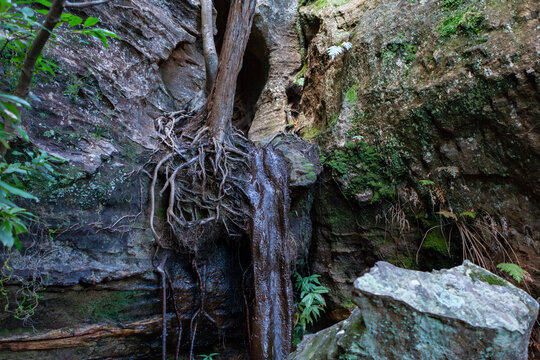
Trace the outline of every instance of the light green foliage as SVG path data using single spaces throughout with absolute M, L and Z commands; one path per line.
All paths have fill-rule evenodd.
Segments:
M 361 140 L 347 142 L 344 148 L 331 150 L 322 156 L 322 162 L 334 170 L 334 175 L 342 179 L 347 185 L 344 191 L 346 195 L 352 196 L 364 192 L 368 189 L 372 190 L 374 195 L 372 201 L 375 201 L 381 198 L 390 198 L 394 196 L 395 192 L 395 185 L 399 179 L 404 178 L 408 173 L 408 169 L 402 158 L 403 154 L 398 149 L 398 145 L 394 141 L 388 140 L 376 147 L 370 146 Z
M 436 27 L 442 37 L 449 37 L 456 34 L 469 35 L 475 35 L 480 32 L 485 19 L 484 15 L 480 13 L 479 6 L 475 0 L 469 5 L 465 7 L 464 0 L 444 0 L 441 9 L 446 15 L 441 24 Z
M 426 186 L 434 185 L 436 184 L 432 181 L 430 180 L 419 180 L 419 181 L 421 185 Z
M 358 102 L 358 95 L 357 93 L 358 83 L 355 83 L 349 88 L 345 94 L 345 101 L 349 103 L 354 103 Z
M 38 150 L 27 151 L 25 153 L 15 152 L 9 153 L 13 160 L 6 159 L 6 154 L 2 154 L 0 161 L 0 242 L 9 248 L 14 245 L 20 249 L 19 235 L 28 231 L 27 222 L 36 218 L 25 209 L 18 206 L 15 202 L 18 198 L 23 198 L 38 201 L 36 197 L 28 192 L 22 181 L 31 177 L 41 177 L 54 182 L 54 171 L 53 161 L 59 161 Z M 48 0 L 0 0 L 0 41 L 2 62 L 16 68 L 21 68 L 27 52 L 41 26 L 40 21 L 46 15 L 51 4 Z M 89 17 L 84 20 L 79 16 L 63 12 L 60 22 L 51 38 L 54 44 L 61 42 L 71 47 L 68 37 L 75 35 L 82 38 L 89 36 L 99 39 L 106 48 L 108 45 L 108 38 L 118 37 L 109 31 L 95 27 L 100 20 L 94 17 Z M 5 94 L 0 94 L 0 111 L 3 121 L 0 125 L 0 142 L 5 149 L 10 149 L 9 142 L 14 136 L 12 128 L 27 142 L 29 138 L 20 127 L 19 108 L 31 106 L 26 100 Z M 35 73 L 47 76 L 55 76 L 55 64 L 47 60 L 40 54 L 36 64 Z M 77 96 L 80 84 L 74 83 L 71 90 L 71 96 Z
M 518 265 L 513 263 L 501 263 L 497 265 L 497 268 L 509 274 L 512 278 L 519 283 L 523 280 L 527 272 Z
M 294 330 L 294 342 L 298 343 L 306 332 L 306 327 L 313 324 L 320 316 L 326 305 L 323 294 L 328 293 L 329 289 L 322 285 L 320 283 L 319 279 L 320 275 L 314 274 L 310 276 L 302 277 L 297 271 L 294 275 L 295 279 L 295 288 L 300 294 L 296 306 L 298 310 L 297 315 L 296 326 Z
M 212 353 L 207 355 L 201 354 L 203 355 L 199 355 L 197 356 L 201 358 L 201 360 L 214 360 L 214 357 L 219 355 L 219 353 Z
M 32 42 L 41 26 L 40 21 L 46 15 L 51 4 L 48 0 L 0 0 L 0 25 L 3 30 L 0 34 L 0 46 L 3 63 L 9 63 L 17 68 L 21 67 Z M 84 20 L 80 17 L 66 12 L 62 14 L 60 21 L 51 37 L 51 43 L 56 44 L 61 43 L 71 47 L 72 37 L 77 37 L 81 42 L 86 43 L 85 37 L 93 37 L 101 41 L 104 46 L 108 48 L 108 38 L 119 38 L 114 33 L 96 26 L 99 22 L 99 18 L 89 17 Z M 54 70 L 57 66 L 54 62 L 47 60 L 40 54 L 36 63 L 35 73 L 51 77 L 56 75 Z

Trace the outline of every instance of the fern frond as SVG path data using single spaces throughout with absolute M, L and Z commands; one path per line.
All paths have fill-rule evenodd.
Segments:
M 330 57 L 333 60 L 342 53 L 343 53 L 344 49 L 340 46 L 332 46 L 327 49 L 327 52 Z
M 519 266 L 519 265 L 511 263 L 501 263 L 496 266 L 500 269 L 500 270 L 506 272 L 519 283 L 523 280 L 526 275 L 526 271 Z
M 341 44 L 341 48 L 342 46 L 346 52 L 347 51 L 351 49 L 352 47 L 352 43 L 348 42 L 344 42 Z

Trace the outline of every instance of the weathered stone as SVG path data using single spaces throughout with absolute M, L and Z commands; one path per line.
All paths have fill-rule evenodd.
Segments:
M 305 339 L 289 359 L 388 359 L 397 358 L 407 360 L 429 359 L 472 360 L 489 359 L 500 360 L 527 360 L 527 348 L 531 331 L 538 313 L 539 305 L 530 295 L 484 269 L 466 261 L 463 265 L 447 270 L 435 271 L 431 273 L 406 270 L 381 261 L 366 274 L 356 280 L 353 300 L 359 307 L 348 319 Z
M 413 185 L 423 180 L 433 180 L 456 214 L 472 210 L 478 214 L 484 212 L 501 223 L 500 229 L 514 249 L 523 267 L 532 275 L 531 291 L 536 297 L 540 292 L 540 232 L 530 230 L 538 228 L 540 216 L 538 185 L 540 161 L 538 121 L 539 117 L 537 33 L 538 19 L 531 15 L 538 12 L 538 3 L 533 1 L 481 3 L 467 0 L 454 2 L 460 14 L 473 11 L 480 18 L 478 27 L 469 33 L 460 28 L 447 37 L 442 35 L 439 27 L 455 13 L 446 9 L 442 1 L 329 0 L 308 2 L 298 9 L 307 48 L 306 70 L 301 103 L 302 112 L 294 129 L 307 138 L 315 137 L 316 142 L 325 148 L 346 149 L 346 144 L 359 140 L 403 159 L 411 173 L 405 178 L 391 185 L 399 187 L 404 182 L 420 196 L 400 200 L 400 204 L 420 202 L 423 208 L 407 215 L 409 220 L 420 213 L 433 213 L 421 186 Z M 337 46 L 345 41 L 351 42 L 352 48 L 333 59 L 326 52 L 332 46 Z M 372 221 L 357 232 L 366 237 L 379 229 Z M 410 243 L 414 248 L 429 228 L 421 225 Z M 346 190 L 350 183 L 343 182 L 339 176 L 334 176 L 342 189 Z M 371 201 L 371 207 L 366 205 L 364 211 L 373 212 L 378 205 Z M 391 252 L 382 252 L 380 258 L 390 260 Z M 391 221 L 386 221 L 385 226 L 392 229 Z M 314 257 L 311 262 L 318 263 L 321 259 Z M 314 229 L 315 235 L 325 230 Z M 385 199 L 397 203 L 395 197 Z
M 260 0 L 257 5 L 257 9 L 254 21 L 254 30 L 262 35 L 266 43 L 268 63 L 268 79 L 257 103 L 255 116 L 249 131 L 249 138 L 255 141 L 260 141 L 284 130 L 292 120 L 287 111 L 288 107 L 288 101 L 286 93 L 286 88 L 295 72 L 299 70 L 301 66 L 300 46 L 296 30 L 298 0 Z

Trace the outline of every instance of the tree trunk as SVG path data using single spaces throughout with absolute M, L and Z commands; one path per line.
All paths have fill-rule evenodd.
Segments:
M 14 95 L 25 100 L 28 95 L 31 82 L 34 72 L 37 60 L 54 29 L 60 20 L 66 0 L 54 0 L 51 5 L 50 9 L 42 26 L 42 27 L 34 39 L 25 59 L 17 86 Z
M 201 30 L 206 68 L 206 75 L 207 77 L 206 82 L 207 90 L 210 92 L 214 83 L 218 65 L 218 58 L 214 40 L 214 31 L 212 11 L 213 7 L 212 0 L 201 0 Z
M 216 77 L 206 108 L 207 117 L 206 117 L 211 136 L 222 144 L 227 140 L 232 131 L 232 125 L 231 121 L 238 75 L 242 66 L 243 57 L 248 41 L 256 6 L 257 0 L 233 0 L 229 12 L 227 25 L 224 37 L 224 41 L 219 58 L 219 62 Z

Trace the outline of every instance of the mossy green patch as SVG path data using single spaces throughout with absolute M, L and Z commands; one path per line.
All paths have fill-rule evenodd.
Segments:
M 448 249 L 446 240 L 443 235 L 439 228 L 431 230 L 427 235 L 424 242 L 422 247 L 426 249 L 432 249 L 444 255 L 448 255 Z
M 475 272 L 468 275 L 475 281 L 480 281 L 485 282 L 491 285 L 508 286 L 508 282 L 501 278 L 495 275 L 488 274 L 486 273 Z
M 475 1 L 466 6 L 462 0 L 445 0 L 440 9 L 446 14 L 441 23 L 437 26 L 437 30 L 442 37 L 449 37 L 455 35 L 476 35 L 480 33 L 483 27 L 485 20 L 485 16 L 480 12 L 478 3 Z
M 407 64 L 409 64 L 415 60 L 418 49 L 416 45 L 411 43 L 405 42 L 394 42 L 386 45 L 381 51 L 381 56 L 383 60 L 388 62 L 392 60 L 396 57 L 398 57 Z
M 358 101 L 358 96 L 357 91 L 358 87 L 358 83 L 354 83 L 356 84 L 351 85 L 345 94 L 345 101 L 349 103 L 357 103 Z
M 135 291 L 109 291 L 86 298 L 79 306 L 79 314 L 92 322 L 99 322 L 105 320 L 121 321 L 126 319 L 127 315 L 126 314 L 129 310 L 130 305 L 136 302 L 138 293 Z
M 335 149 L 329 151 L 322 156 L 323 163 L 333 169 L 334 175 L 340 178 L 342 183 L 346 184 L 344 191 L 346 195 L 351 196 L 365 192 L 370 188 L 373 192 L 373 201 L 383 198 L 392 198 L 395 193 L 395 186 L 398 180 L 403 178 L 408 174 L 408 170 L 398 150 L 392 147 L 378 147 L 370 146 L 362 141 L 352 141 L 345 144 L 344 148 Z
M 320 135 L 323 130 L 317 127 L 308 127 L 304 132 L 303 137 L 307 139 L 313 139 Z

